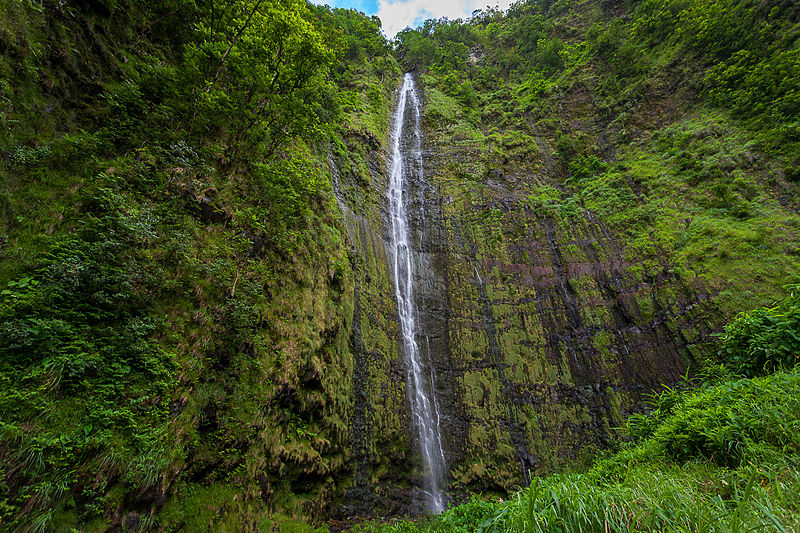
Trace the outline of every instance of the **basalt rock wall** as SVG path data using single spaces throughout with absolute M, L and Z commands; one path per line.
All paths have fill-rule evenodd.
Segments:
M 701 284 L 689 284 L 670 276 L 668 264 L 655 276 L 645 275 L 624 252 L 624 245 L 595 217 L 588 213 L 580 223 L 562 225 L 513 198 L 515 193 L 500 183 L 453 192 L 436 168 L 442 157 L 431 151 L 428 194 L 422 199 L 429 213 L 426 225 L 419 219 L 422 263 L 431 266 L 428 282 L 421 281 L 418 294 L 424 313 L 423 332 L 436 342 L 431 346 L 440 379 L 439 394 L 448 416 L 444 430 L 451 463 L 451 489 L 502 491 L 527 482 L 531 476 L 551 472 L 581 460 L 592 449 L 602 448 L 627 415 L 641 407 L 642 395 L 679 380 L 696 358 L 708 352 L 706 335 L 713 330 L 715 313 Z
M 560 470 L 588 458 L 591 452 L 604 447 L 626 415 L 641 409 L 644 395 L 679 380 L 693 363 L 712 349 L 707 337 L 722 321 L 703 283 L 676 277 L 666 256 L 654 272 L 652 257 L 638 259 L 602 219 L 588 211 L 569 224 L 531 206 L 525 195 L 548 169 L 543 155 L 511 177 L 488 169 L 489 179 L 468 179 L 451 171 L 453 162 L 469 162 L 474 148 L 437 143 L 436 124 L 426 121 L 424 169 L 405 190 L 415 250 L 416 297 L 420 315 L 419 347 L 433 360 L 437 397 L 443 413 L 442 436 L 449 468 L 449 490 L 456 501 L 471 492 L 504 492 L 525 484 L 532 476 Z M 386 209 L 387 155 L 384 147 L 365 152 L 361 171 L 344 155 L 358 149 L 357 143 L 331 160 L 334 180 L 350 243 L 355 292 L 354 318 L 350 344 L 354 359 L 351 441 L 354 476 L 350 513 L 395 512 L 414 508 L 414 487 L 420 486 L 421 473 L 408 422 L 403 363 L 386 244 L 388 222 Z

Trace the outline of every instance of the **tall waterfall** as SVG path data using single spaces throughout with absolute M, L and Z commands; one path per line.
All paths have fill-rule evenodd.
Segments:
M 404 189 L 406 178 L 413 176 L 413 171 L 422 173 L 422 159 L 420 121 L 420 106 L 412 76 L 406 73 L 394 117 L 389 196 L 391 224 L 391 244 L 395 289 L 407 368 L 407 388 L 413 422 L 417 432 L 425 469 L 425 491 L 428 497 L 430 510 L 436 514 L 445 511 L 445 502 L 442 487 L 446 465 L 441 441 L 438 403 L 435 397 L 434 382 L 435 378 L 432 363 L 427 371 L 416 339 L 417 327 L 417 312 L 413 287 L 413 252 L 411 248 Z M 410 102 L 414 136 L 404 143 L 404 137 L 410 134 L 404 131 L 406 109 Z

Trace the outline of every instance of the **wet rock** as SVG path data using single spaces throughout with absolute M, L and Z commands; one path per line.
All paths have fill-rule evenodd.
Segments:
M 544 167 L 511 173 L 504 167 L 485 172 L 483 183 L 454 177 L 451 163 L 471 164 L 468 148 L 437 145 L 423 132 L 424 160 L 403 192 L 408 206 L 419 318 L 417 340 L 434 372 L 451 501 L 461 501 L 471 492 L 507 492 L 525 483 L 530 477 L 560 470 L 608 444 L 613 427 L 619 426 L 627 415 L 641 408 L 643 396 L 664 384 L 676 383 L 697 355 L 712 349 L 704 340 L 720 321 L 700 280 L 687 281 L 670 274 L 669 263 L 652 268 L 650 258 L 636 257 L 602 219 L 588 211 L 566 222 L 532 209 L 525 198 L 535 176 L 559 171 L 544 141 L 540 142 Z M 418 486 L 422 475 L 409 421 L 402 354 L 386 236 L 389 223 L 385 196 L 388 184 L 384 151 L 369 154 L 370 180 L 339 174 L 339 190 L 358 190 L 358 198 L 344 198 L 356 290 L 349 349 L 354 356 L 349 454 L 353 477 L 347 497 L 353 514 L 407 512 L 418 507 L 419 494 L 408 488 Z M 695 330 L 689 339 L 684 332 L 690 323 Z M 610 140 L 603 152 L 613 158 Z

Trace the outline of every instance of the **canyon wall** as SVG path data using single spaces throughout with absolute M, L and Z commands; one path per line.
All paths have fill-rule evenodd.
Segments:
M 651 257 L 637 257 L 599 217 L 586 210 L 577 219 L 559 220 L 527 202 L 526 195 L 548 172 L 538 147 L 532 146 L 534 163 L 517 167 L 512 176 L 491 168 L 484 169 L 490 180 L 451 170 L 475 162 L 475 146 L 439 142 L 434 123 L 426 121 L 424 171 L 406 190 L 415 254 L 416 296 L 420 314 L 419 343 L 434 361 L 438 399 L 443 410 L 442 434 L 449 468 L 449 490 L 456 501 L 473 492 L 503 494 L 537 476 L 577 464 L 605 446 L 627 415 L 640 409 L 647 394 L 680 380 L 692 364 L 713 350 L 708 336 L 721 321 L 700 278 L 688 281 L 673 275 L 667 257 L 654 270 Z M 386 147 L 365 152 L 360 170 L 345 154 L 359 151 L 355 143 L 331 160 L 335 186 L 351 248 L 355 309 L 350 345 L 354 360 L 351 442 L 355 476 L 353 512 L 415 510 L 414 488 L 421 486 L 421 469 L 411 436 L 395 301 L 387 258 Z

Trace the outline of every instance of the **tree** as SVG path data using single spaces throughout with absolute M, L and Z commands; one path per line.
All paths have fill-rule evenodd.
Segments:
M 196 43 L 187 46 L 185 57 L 187 65 L 197 77 L 194 87 L 195 122 L 192 127 L 207 132 L 224 131 L 234 148 L 241 141 L 250 146 L 259 146 L 263 155 L 269 156 L 290 138 L 301 133 L 308 137 L 319 133 L 323 126 L 332 120 L 337 108 L 333 90 L 328 85 L 326 75 L 334 60 L 334 54 L 319 32 L 309 20 L 310 14 L 305 3 L 297 0 L 214 0 L 207 17 L 196 26 L 200 36 Z

